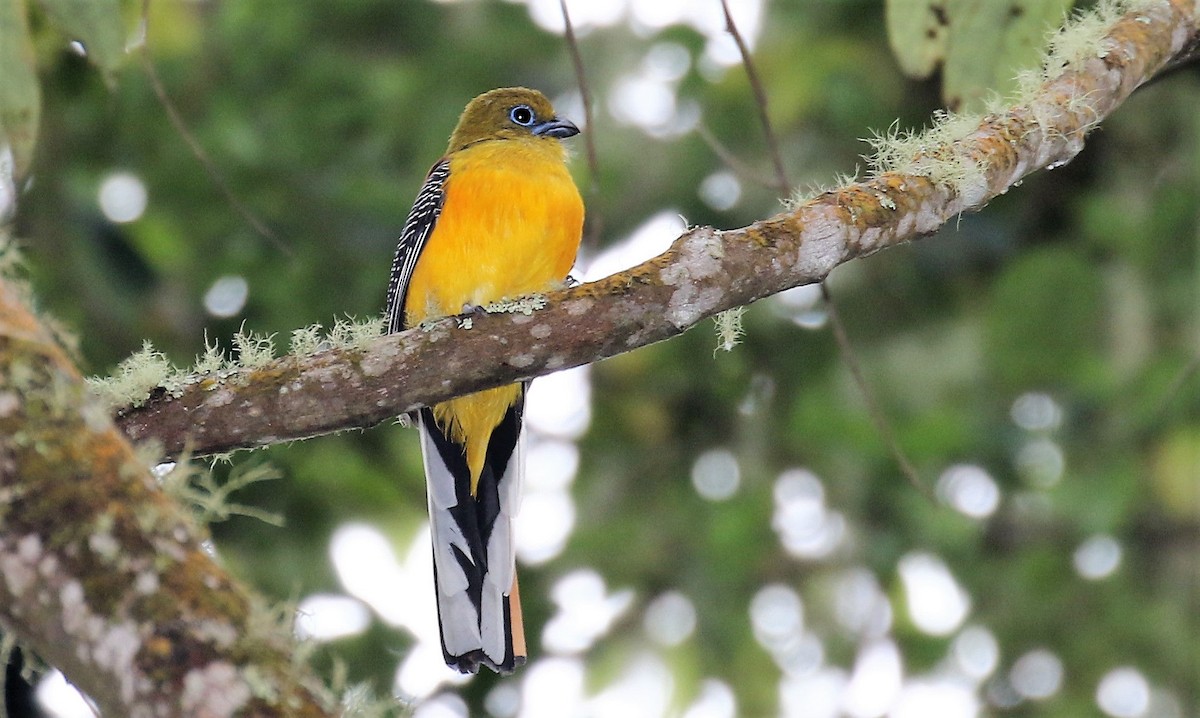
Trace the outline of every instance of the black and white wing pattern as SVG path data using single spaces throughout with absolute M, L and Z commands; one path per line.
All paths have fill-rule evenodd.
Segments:
M 444 187 L 449 174 L 450 163 L 448 159 L 443 159 L 432 167 L 414 202 L 401 233 L 391 267 L 391 274 L 387 292 L 386 307 L 387 329 L 388 333 L 398 332 L 406 328 L 405 317 L 405 305 L 408 284 L 420 255 L 433 231 L 442 208 L 445 196 Z

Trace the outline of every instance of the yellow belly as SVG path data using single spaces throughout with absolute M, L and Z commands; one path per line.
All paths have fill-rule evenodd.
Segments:
M 504 140 L 479 143 L 452 155 L 442 211 L 414 269 L 406 296 L 406 326 L 412 326 L 431 318 L 462 313 L 464 306 L 477 306 L 504 299 L 560 287 L 574 261 L 581 237 L 584 211 L 579 193 L 565 166 L 563 151 L 557 142 L 541 140 L 523 141 Z M 432 407 L 438 423 L 450 438 L 463 446 L 472 475 L 472 489 L 474 493 L 491 434 L 520 394 L 519 385 L 510 385 L 454 399 Z

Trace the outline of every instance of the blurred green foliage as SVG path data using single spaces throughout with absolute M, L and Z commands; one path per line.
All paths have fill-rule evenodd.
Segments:
M 1200 378 L 1196 373 L 1200 318 L 1200 76 L 1192 67 L 1142 89 L 1092 136 L 1086 150 L 1069 166 L 1038 176 L 931 238 L 838 268 L 829 283 L 871 387 L 926 483 L 944 486 L 948 468 L 980 467 L 1000 491 L 998 509 L 978 518 L 927 501 L 903 479 L 825 325 L 803 329 L 775 299 L 750 308 L 743 345 L 714 357 L 715 337 L 702 330 L 604 362 L 592 369 L 592 424 L 581 440 L 575 528 L 562 555 L 523 572 L 522 591 L 535 662 L 555 582 L 574 568 L 591 567 L 612 587 L 634 589 L 634 606 L 586 655 L 590 691 L 600 690 L 647 644 L 640 613 L 661 591 L 680 590 L 696 605 L 696 630 L 681 646 L 657 649 L 675 674 L 674 706 L 687 706 L 705 677 L 726 681 L 743 716 L 778 713 L 781 670 L 755 639 L 747 607 L 766 583 L 790 585 L 804 600 L 806 630 L 820 639 L 826 664 L 850 670 L 866 634 L 839 619 L 839 583 L 848 571 L 867 570 L 888 598 L 907 676 L 945 664 L 953 636 L 928 635 L 909 616 L 899 564 L 914 552 L 938 555 L 972 600 L 968 623 L 989 628 L 999 644 L 999 666 L 976 690 L 986 715 L 1095 716 L 1097 683 L 1114 666 L 1135 666 L 1152 685 L 1156 716 L 1195 715 L 1200 709 Z M 89 3 L 49 2 L 29 6 L 42 87 L 41 137 L 17 222 L 42 307 L 79 332 L 83 370 L 101 374 L 149 339 L 183 365 L 202 350 L 205 336 L 225 344 L 238 326 L 283 337 L 299 326 L 380 312 L 394 243 L 415 193 L 467 99 L 491 87 L 524 83 L 559 98 L 578 91 L 562 36 L 537 27 L 523 3 L 297 0 L 289 2 L 152 2 L 149 53 L 175 105 L 237 197 L 275 230 L 287 252 L 261 237 L 235 212 L 168 119 L 138 61 L 112 62 L 111 38 L 90 41 L 103 72 L 72 50 L 49 16 Z M 691 107 L 720 142 L 763 175 L 769 166 L 744 70 L 705 61 L 708 38 L 687 24 L 637 28 L 624 21 L 582 29 L 581 50 L 597 107 L 598 177 L 574 162 L 600 248 L 615 244 L 661 209 L 719 228 L 743 225 L 779 210 L 774 192 L 744 176 L 732 206 L 716 209 L 696 192 L 708 176 L 729 170 L 688 125 Z M 846 0 L 815 3 L 768 2 L 752 38 L 787 167 L 798 186 L 826 184 L 862 165 L 860 137 L 894 122 L 918 128 L 938 105 L 939 84 L 905 80 L 890 52 L 879 3 Z M 276 600 L 342 590 L 327 551 L 330 535 L 344 521 L 370 522 L 405 552 L 426 511 L 421 464 L 413 432 L 383 426 L 234 457 L 277 464 L 286 480 L 251 486 L 235 498 L 287 517 L 282 529 L 238 517 L 214 527 L 219 554 L 245 579 Z M 777 477 L 800 467 L 822 480 L 825 507 L 846 521 L 843 540 L 823 558 L 799 559 L 784 551 L 773 519 Z M 663 46 L 689 59 L 680 77 L 666 84 L 679 112 L 653 133 L 623 121 L 621 83 L 644 72 L 645 57 Z M 367 632 L 323 646 L 317 661 L 345 660 L 350 676 L 388 691 L 412 638 L 376 619 Z M 1065 666 L 1061 689 L 1045 700 L 1012 701 L 1007 672 L 1020 655 L 1041 646 Z M 731 451 L 741 469 L 738 493 L 723 503 L 702 499 L 689 480 L 696 457 L 713 448 Z M 97 189 L 116 171 L 134 173 L 149 191 L 145 215 L 126 225 L 107 220 L 97 206 Z M 1117 569 L 1099 581 L 1082 578 L 1072 560 L 1086 539 L 1112 537 L 1123 552 Z M 250 291 L 243 310 L 224 320 L 206 314 L 202 297 L 226 274 L 245 278 Z M 1018 404 L 1043 394 L 1053 401 L 1050 421 L 1017 423 Z M 475 709 L 500 679 L 484 675 L 458 690 Z

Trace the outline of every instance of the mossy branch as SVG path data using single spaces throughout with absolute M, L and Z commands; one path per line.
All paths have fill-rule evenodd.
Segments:
M 94 699 L 104 715 L 333 716 L 335 705 L 312 674 L 292 661 L 295 647 L 287 629 L 261 619 L 266 609 L 201 549 L 204 533 L 163 490 L 100 405 L 88 398 L 83 379 L 50 334 L 29 311 L 18 288 L 6 278 L 0 283 L 0 624 Z
M 1064 165 L 1083 149 L 1085 136 L 1154 74 L 1195 53 L 1200 36 L 1200 4 L 1195 0 L 1106 0 L 1053 36 L 1041 69 L 1023 75 L 1018 96 L 983 115 L 939 115 L 933 127 L 920 134 L 891 133 L 873 140 L 872 175 L 793 204 L 786 212 L 739 229 L 723 231 L 701 226 L 684 234 L 663 254 L 616 276 L 547 295 L 545 307 L 531 314 L 494 313 L 465 320 L 451 318 L 423 327 L 345 347 L 290 355 L 253 367 L 195 377 L 118 411 L 117 424 L 134 440 L 155 439 L 173 456 L 186 446 L 199 455 L 264 445 L 377 424 L 421 406 L 474 391 L 589 363 L 675 336 L 707 317 L 799 285 L 819 282 L 841 263 L 929 234 L 963 212 L 976 211 L 1038 169 Z

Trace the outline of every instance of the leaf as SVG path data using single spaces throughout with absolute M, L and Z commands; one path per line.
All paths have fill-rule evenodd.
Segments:
M 953 110 L 977 102 L 992 90 L 1003 94 L 1013 87 L 1016 74 L 1021 68 L 1035 65 L 1048 31 L 1058 25 L 1075 0 L 887 0 L 886 19 L 890 44 L 904 74 L 917 79 L 926 79 L 941 65 L 943 72 L 943 99 Z
M 904 73 L 915 79 L 924 79 L 930 76 L 945 57 L 949 30 L 949 18 L 946 7 L 956 0 L 887 0 L 885 14 L 889 43 Z
M 7 144 L 11 149 L 14 167 L 14 179 L 19 181 L 29 169 L 36 141 L 40 109 L 40 96 L 33 50 L 26 20 L 24 0 L 0 0 L 0 151 Z
M 111 81 L 115 72 L 125 58 L 125 35 L 120 0 L 40 0 L 41 5 L 58 29 L 72 40 L 76 40 L 82 44 L 90 61 L 102 71 L 106 81 Z
M 1015 86 L 1014 80 L 1019 70 L 1036 65 L 1044 47 L 1048 32 L 1059 25 L 1073 4 L 1073 0 L 955 0 L 943 80 L 943 97 L 949 107 L 959 109 L 983 99 L 990 89 L 1004 95 Z

